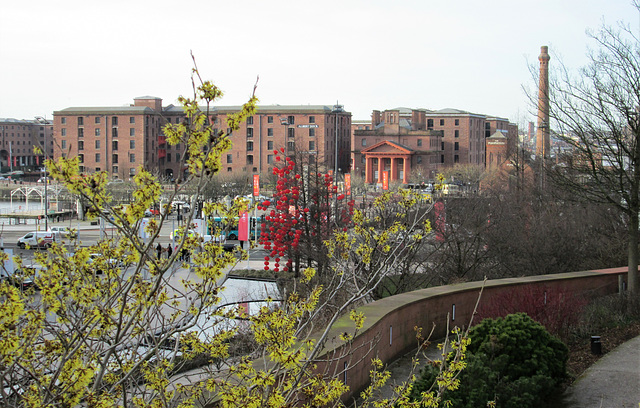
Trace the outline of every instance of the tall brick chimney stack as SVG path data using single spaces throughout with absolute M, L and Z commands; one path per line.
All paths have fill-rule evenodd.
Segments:
M 536 136 L 536 154 L 539 159 L 548 159 L 550 156 L 550 138 L 549 115 L 549 69 L 548 65 L 550 58 L 548 51 L 548 46 L 541 46 L 541 53 L 538 58 L 540 62 L 539 85 L 538 112 L 538 125 Z

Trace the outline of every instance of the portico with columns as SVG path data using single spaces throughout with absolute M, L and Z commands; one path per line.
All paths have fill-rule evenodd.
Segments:
M 389 171 L 389 181 L 401 181 L 405 184 L 409 183 L 411 168 L 411 159 L 415 152 L 414 150 L 390 141 L 383 141 L 361 151 L 365 158 L 365 179 L 366 183 L 382 183 L 382 175 L 384 171 Z

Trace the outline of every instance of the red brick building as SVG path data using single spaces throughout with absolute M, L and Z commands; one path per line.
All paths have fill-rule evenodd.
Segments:
M 45 132 L 49 151 L 49 157 L 53 156 L 53 123 L 45 118 L 40 118 L 37 120 L 22 120 L 6 118 L 0 118 L 0 172 L 7 172 L 12 170 L 31 171 L 38 171 L 42 165 L 44 157 Z M 36 154 L 34 151 L 34 146 L 39 146 L 43 153 Z
M 487 162 L 486 153 L 486 139 L 498 131 L 508 139 L 508 143 L 515 145 L 517 141 L 517 126 L 506 119 L 452 109 L 436 110 L 397 108 L 383 111 L 373 111 L 370 124 L 354 120 L 352 142 L 352 166 L 356 174 L 368 180 L 368 175 L 373 174 L 371 182 L 378 182 L 374 174 L 378 168 L 372 151 L 367 147 L 386 141 L 393 142 L 411 150 L 409 167 L 403 167 L 403 182 L 408 183 L 407 172 L 420 174 L 421 181 L 434 178 L 438 169 L 458 164 L 470 164 L 485 166 Z M 374 167 L 371 171 L 367 170 L 367 163 L 371 163 Z M 391 167 L 395 167 L 387 159 L 387 164 Z
M 180 174 L 185 145 L 169 146 L 161 128 L 168 123 L 180 123 L 185 118 L 183 108 L 171 105 L 163 107 L 161 98 L 149 97 L 135 98 L 133 105 L 121 107 L 69 108 L 54 112 L 55 156 L 65 155 L 81 157 L 81 170 L 85 172 L 108 171 L 113 179 L 127 179 L 134 175 L 140 165 L 170 179 Z M 312 105 L 292 106 L 259 106 L 257 113 L 242 124 L 239 130 L 231 134 L 232 149 L 222 157 L 222 172 L 232 174 L 258 174 L 269 171 L 274 163 L 273 150 L 283 148 L 289 156 L 295 153 L 308 154 L 311 159 L 328 169 L 336 167 L 343 172 L 349 172 L 351 114 L 343 110 L 341 106 Z M 241 106 L 217 106 L 210 113 L 214 128 L 227 131 L 226 114 L 239 111 Z

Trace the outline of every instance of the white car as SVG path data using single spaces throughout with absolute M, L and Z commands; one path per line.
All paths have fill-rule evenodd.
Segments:
M 58 234 L 59 236 L 64 237 L 70 238 L 74 237 L 78 233 L 72 232 L 71 228 L 59 226 L 49 227 L 48 231 L 55 233 L 53 234 Z

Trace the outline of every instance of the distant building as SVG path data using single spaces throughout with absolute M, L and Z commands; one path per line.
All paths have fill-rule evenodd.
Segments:
M 182 170 L 185 145 L 169 146 L 162 128 L 168 123 L 182 123 L 185 119 L 183 108 L 171 105 L 163 107 L 161 98 L 147 96 L 134 99 L 134 105 L 119 107 L 91 107 L 69 108 L 54 112 L 54 122 L 55 156 L 67 155 L 80 157 L 82 172 L 108 171 L 112 179 L 127 179 L 134 176 L 139 166 L 168 178 L 179 177 Z M 288 156 L 297 153 L 305 154 L 328 169 L 338 168 L 342 172 L 349 172 L 351 114 L 338 106 L 316 105 L 302 105 L 286 106 L 274 105 L 270 106 L 259 106 L 256 114 L 243 123 L 238 131 L 231 133 L 232 148 L 221 157 L 221 172 L 228 174 L 260 174 L 269 171 L 275 163 L 273 151 L 283 149 Z M 210 113 L 214 128 L 227 131 L 226 115 L 239 111 L 241 106 L 215 106 Z
M 46 132 L 49 155 L 50 158 L 53 154 L 53 148 L 54 142 L 52 137 L 53 131 L 53 123 L 49 120 L 42 118 L 42 124 L 37 120 L 24 120 L 5 118 L 0 118 L 0 171 L 5 172 L 13 170 L 30 171 L 38 171 L 43 163 L 45 152 L 44 145 Z M 40 153 L 33 152 L 36 145 L 41 149 Z
M 485 167 L 487 163 L 486 139 L 498 131 L 507 139 L 506 150 L 515 148 L 518 135 L 517 125 L 510 123 L 507 119 L 472 113 L 455 109 L 435 110 L 398 108 L 383 111 L 373 111 L 371 122 L 354 121 L 352 127 L 352 167 L 355 173 L 370 182 L 380 182 L 380 171 L 395 169 L 399 164 L 402 168 L 393 172 L 402 182 L 407 183 L 411 173 L 417 173 L 425 180 L 434 178 L 439 169 L 459 164 L 471 164 Z M 398 156 L 384 155 L 380 150 L 395 150 L 392 146 L 396 146 Z M 386 141 L 392 144 L 387 143 L 383 149 L 381 144 Z M 509 154 L 505 151 L 504 158 Z M 380 156 L 382 162 L 377 161 Z

